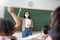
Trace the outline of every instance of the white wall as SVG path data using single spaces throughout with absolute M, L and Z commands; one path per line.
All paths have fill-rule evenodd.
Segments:
M 2 6 L 13 6 L 13 7 L 32 8 L 34 9 L 54 10 L 56 7 L 60 6 L 60 0 L 2 0 L 3 2 L 2 2 L 3 3 Z M 29 1 L 33 1 L 34 2 L 34 6 L 33 7 L 29 7 L 28 4 Z M 2 8 L 0 9 L 0 13 L 1 13 L 0 17 L 4 17 L 3 15 L 4 15 L 3 13 L 4 13 L 4 10 L 3 10 L 4 8 Z M 0 4 L 1 4 L 1 1 L 0 1 Z M 1 6 L 1 5 L 0 5 Z
M 28 5 L 28 3 L 29 1 L 33 1 L 34 2 L 34 6 L 31 8 L 41 9 L 53 10 L 58 6 L 60 5 L 60 0 L 11 0 L 7 0 L 5 4 L 5 6 L 9 6 L 20 7 L 30 8 Z

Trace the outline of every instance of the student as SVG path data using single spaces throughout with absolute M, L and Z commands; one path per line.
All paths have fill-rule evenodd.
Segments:
M 52 14 L 51 12 L 52 16 L 51 14 L 51 20 L 50 18 L 51 22 L 50 20 L 50 26 L 53 28 L 51 30 L 53 31 L 49 31 L 54 33 L 49 34 L 51 35 L 52 34 L 53 36 L 54 37 L 50 36 L 54 39 L 52 40 L 60 40 L 60 5 Z
M 12 36 L 13 33 L 18 29 L 20 25 L 20 21 L 19 20 L 13 11 L 13 8 L 9 7 L 8 10 L 8 11 L 13 18 L 16 24 L 15 25 L 9 20 L 4 18 L 0 18 L 0 40 L 16 40 L 15 37 Z
M 33 23 L 31 19 L 30 18 L 30 12 L 26 11 L 24 15 L 24 18 L 21 18 L 20 16 L 20 12 L 18 15 L 19 18 L 22 22 L 22 38 L 26 37 L 30 35 L 32 35 L 32 33 Z
M 39 33 L 34 35 L 29 36 L 25 38 L 22 39 L 27 40 L 33 40 L 31 39 L 36 40 L 34 39 L 39 40 L 52 40 L 51 36 L 49 34 L 48 36 L 49 25 L 44 25 L 42 29 L 42 32 Z
M 43 39 L 46 40 L 52 40 L 51 36 L 48 34 L 48 30 L 50 29 L 49 25 L 44 25 L 43 28 L 43 32 L 44 34 Z
M 54 17 L 53 19 L 54 16 L 52 15 L 54 15 L 52 11 L 50 19 L 50 25 L 49 23 L 50 30 L 49 28 L 48 33 L 52 38 L 53 40 L 54 35 L 53 26 L 52 26 L 54 22 Z

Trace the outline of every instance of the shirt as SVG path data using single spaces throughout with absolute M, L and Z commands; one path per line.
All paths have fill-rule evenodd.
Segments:
M 29 24 L 30 25 L 31 24 L 31 20 L 29 19 L 25 19 L 25 26 L 26 28 L 30 28 Z

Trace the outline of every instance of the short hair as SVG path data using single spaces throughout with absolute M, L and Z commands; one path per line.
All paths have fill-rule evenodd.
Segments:
M 49 28 L 50 30 L 49 25 L 45 25 L 44 24 L 43 29 L 44 34 L 48 34 L 48 32 Z

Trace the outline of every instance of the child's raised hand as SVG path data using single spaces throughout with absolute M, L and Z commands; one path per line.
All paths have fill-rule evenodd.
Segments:
M 9 7 L 7 8 L 9 13 L 13 13 L 14 12 L 12 7 Z

